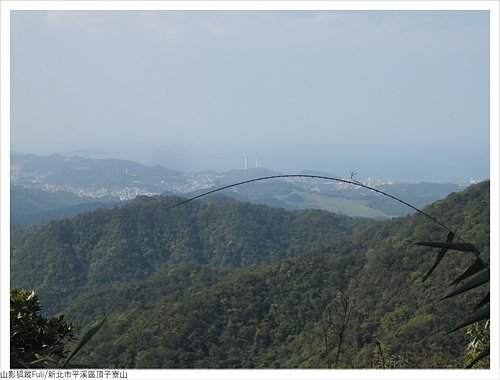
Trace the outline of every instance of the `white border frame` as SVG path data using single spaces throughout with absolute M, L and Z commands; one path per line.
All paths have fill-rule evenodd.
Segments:
M 499 214 L 499 142 L 499 53 L 499 0 L 479 1 L 466 0 L 462 1 L 22 1 L 2 0 L 0 4 L 1 8 L 1 74 L 0 163 L 1 180 L 0 185 L 1 202 L 0 233 L 1 250 L 0 261 L 0 329 L 2 338 L 0 344 L 0 362 L 2 370 L 9 370 L 9 340 L 4 338 L 10 335 L 9 315 L 10 255 L 5 253 L 10 251 L 10 69 L 10 12 L 16 10 L 486 10 L 490 11 L 490 168 L 491 210 L 490 227 L 491 233 L 490 256 L 490 265 L 494 274 L 491 278 L 491 342 L 490 370 L 335 370 L 332 374 L 331 370 L 128 370 L 128 379 L 162 379 L 166 378 L 185 379 L 199 378 L 208 379 L 238 379 L 271 378 L 301 379 L 305 376 L 320 379 L 348 379 L 369 378 L 374 380 L 397 379 L 455 379 L 459 380 L 490 379 L 500 379 L 499 323 L 498 319 L 499 297 L 499 257 L 496 253 L 500 252 L 498 231 L 500 231 Z

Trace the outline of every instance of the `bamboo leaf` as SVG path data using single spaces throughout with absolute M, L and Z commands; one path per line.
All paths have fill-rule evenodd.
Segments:
M 485 357 L 490 355 L 490 346 L 489 346 L 485 349 L 474 358 L 466 367 L 467 368 L 472 368 L 477 362 Z
M 490 309 L 489 305 L 485 307 L 485 308 L 474 314 L 469 318 L 459 325 L 450 331 L 449 330 L 448 334 L 458 330 L 471 324 L 477 322 L 490 318 Z
M 454 290 L 442 298 L 441 300 L 452 297 L 472 289 L 481 285 L 489 281 L 490 279 L 490 274 L 489 270 L 483 270 L 470 279 L 454 289 Z
M 476 259 L 474 263 L 461 275 L 451 283 L 450 282 L 450 286 L 455 285 L 478 272 L 483 269 L 485 269 L 485 265 L 484 264 L 480 259 Z
M 474 311 L 476 311 L 483 306 L 490 302 L 490 293 L 488 292 L 485 297 L 481 300 L 475 308 Z
M 448 250 L 447 248 L 442 248 L 440 252 L 437 255 L 435 260 L 433 264 L 426 274 L 424 276 L 422 280 L 423 283 L 432 273 L 439 264 L 444 256 Z M 453 240 L 455 235 L 451 232 L 449 232 L 446 241 L 446 243 L 451 243 Z
M 102 321 L 98 323 L 98 324 L 87 331 L 81 339 L 79 343 L 71 353 L 66 360 L 63 365 L 63 368 L 66 367 L 70 360 L 79 352 L 81 348 L 86 345 L 91 338 L 101 329 L 107 319 L 108 316 L 105 316 Z
M 478 252 L 478 251 L 474 245 L 470 243 L 463 243 L 429 242 L 417 242 L 416 245 L 426 246 L 434 248 L 443 248 L 447 249 L 463 251 L 468 252 Z
M 423 282 L 429 277 L 441 261 L 444 256 L 448 250 L 449 249 L 443 248 L 438 254 L 433 264 L 426 274 L 423 276 L 422 281 Z

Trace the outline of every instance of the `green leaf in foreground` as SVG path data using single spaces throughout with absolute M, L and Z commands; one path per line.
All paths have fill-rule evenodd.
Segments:
M 466 367 L 467 368 L 471 368 L 480 360 L 490 355 L 490 346 L 489 346 L 486 348 L 471 361 Z
M 438 248 L 442 248 L 461 251 L 477 253 L 478 251 L 476 247 L 473 244 L 469 243 L 463 243 L 429 242 L 417 242 L 416 245 L 429 246 L 427 247 Z
M 482 307 L 483 306 L 490 302 L 490 293 L 488 292 L 485 297 L 481 300 L 475 308 L 474 311 L 476 311 Z
M 448 250 L 448 248 L 442 248 L 436 257 L 436 258 L 433 264 L 426 274 L 424 276 L 422 280 L 423 283 L 432 273 L 441 261 L 444 256 Z M 450 243 L 453 241 L 455 234 L 454 236 L 453 232 L 449 232 L 446 241 L 446 243 Z
M 469 318 L 459 325 L 447 333 L 450 333 L 456 331 L 473 323 L 481 321 L 490 318 L 490 309 L 489 305 L 486 307 L 475 314 L 474 314 Z
M 69 362 L 88 342 L 102 327 L 107 319 L 108 316 L 105 316 L 102 321 L 98 323 L 98 324 L 87 331 L 81 339 L 79 343 L 71 353 L 66 360 L 63 365 L 63 368 L 66 367 Z
M 489 281 L 490 279 L 490 270 L 483 270 L 470 279 L 454 289 L 453 291 L 444 296 L 441 300 L 452 297 L 472 289 L 481 285 Z
M 450 282 L 450 286 L 455 285 L 456 285 L 462 281 L 475 274 L 481 270 L 486 269 L 484 264 L 480 259 L 476 259 L 474 263 L 457 278 L 451 283 Z

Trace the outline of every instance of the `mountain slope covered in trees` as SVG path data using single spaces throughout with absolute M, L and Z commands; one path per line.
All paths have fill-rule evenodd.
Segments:
M 13 286 L 23 286 L 36 289 L 40 294 L 42 301 L 50 311 L 57 312 L 83 290 L 145 278 L 173 263 L 190 261 L 220 267 L 235 267 L 280 260 L 296 255 L 311 245 L 332 242 L 350 235 L 354 229 L 369 222 L 336 215 L 325 211 L 311 210 L 291 212 L 281 209 L 243 203 L 221 197 L 217 197 L 172 208 L 181 198 L 138 197 L 134 202 L 114 209 L 105 209 L 84 213 L 74 218 L 50 222 L 41 226 L 16 244 L 11 253 Z
M 95 211 L 62 221 L 48 223 L 22 238 L 12 251 L 12 285 L 32 288 L 40 292 L 43 302 L 51 312 L 64 312 L 67 318 L 83 329 L 105 315 L 109 315 L 105 326 L 84 351 L 83 362 L 98 367 L 155 368 L 325 368 L 329 367 L 350 368 L 394 367 L 403 368 L 441 368 L 462 366 L 467 339 L 463 331 L 447 334 L 476 305 L 471 300 L 485 289 L 438 303 L 450 283 L 475 259 L 464 252 L 451 252 L 426 282 L 421 279 L 433 262 L 435 251 L 413 245 L 418 241 L 444 241 L 447 233 L 420 214 L 381 222 L 353 219 L 315 210 L 294 212 L 247 204 L 218 197 L 191 203 L 172 209 L 178 198 L 144 197 L 116 209 Z M 487 260 L 489 253 L 489 182 L 483 182 L 435 203 L 424 210 L 456 231 L 463 240 L 473 242 Z M 340 336 L 343 320 L 346 327 Z

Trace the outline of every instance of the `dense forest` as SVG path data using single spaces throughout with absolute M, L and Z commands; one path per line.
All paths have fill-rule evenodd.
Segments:
M 53 192 L 43 191 L 39 189 L 31 189 L 13 185 L 10 190 L 11 222 L 14 226 L 25 225 L 33 225 L 46 220 L 57 219 L 74 216 L 80 213 L 106 207 L 109 208 L 119 204 L 118 200 L 111 197 L 104 197 L 96 199 L 89 197 L 77 196 L 72 193 L 64 191 Z
M 81 332 L 108 315 L 105 325 L 80 354 L 80 363 L 102 368 L 452 368 L 463 367 L 470 336 L 463 330 L 448 334 L 464 317 L 464 311 L 474 307 L 474 300 L 486 291 L 480 288 L 458 297 L 439 301 L 450 283 L 474 261 L 474 256 L 458 251 L 450 253 L 426 282 L 421 281 L 434 259 L 435 251 L 413 244 L 419 241 L 444 241 L 447 232 L 420 214 L 383 221 L 347 217 L 319 210 L 290 211 L 245 203 L 219 196 L 206 197 L 172 209 L 180 197 L 142 197 L 122 206 L 83 213 L 75 217 L 46 223 L 19 235 L 11 251 L 11 286 L 37 290 L 47 314 L 63 313 Z M 483 258 L 489 261 L 489 181 L 484 181 L 426 207 L 425 212 L 437 218 L 479 249 Z

